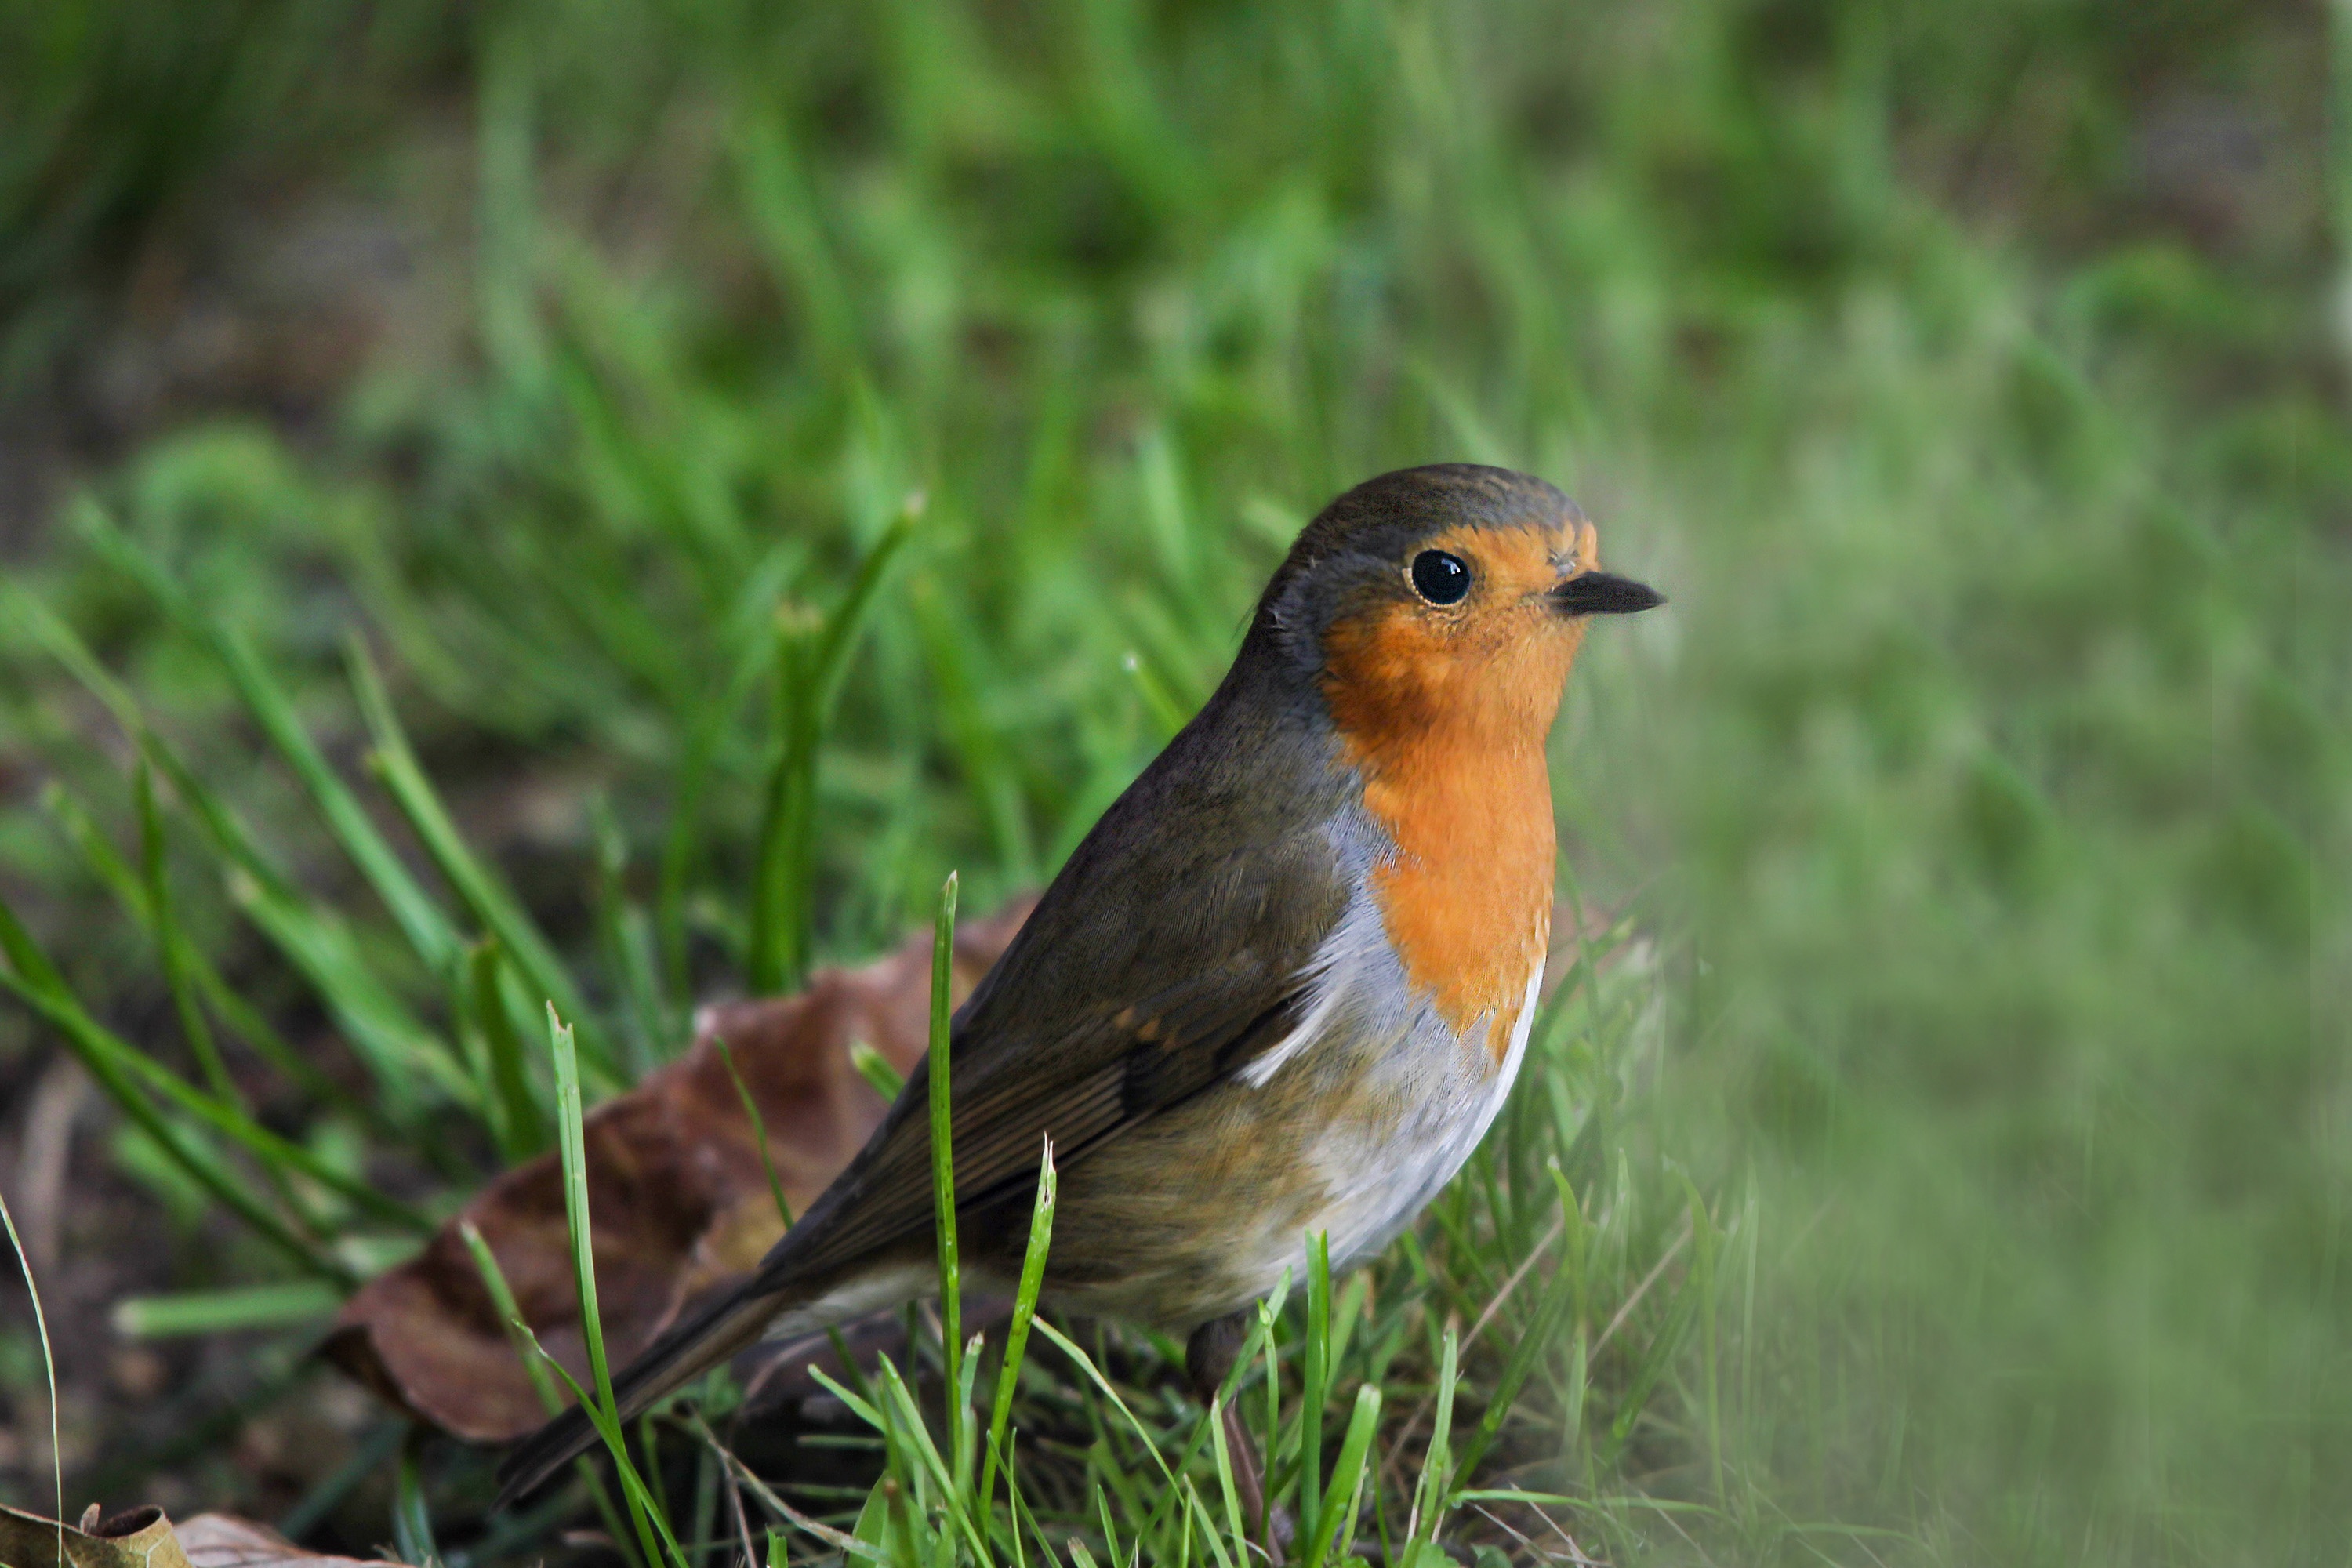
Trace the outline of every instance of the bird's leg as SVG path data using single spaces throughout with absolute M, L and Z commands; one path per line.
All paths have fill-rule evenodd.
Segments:
M 1283 1551 L 1267 1517 L 1259 1455 L 1236 1401 L 1223 1406 L 1222 1415 L 1237 1496 L 1247 1531 L 1267 1552 L 1270 1568 L 1281 1568 Z M 1185 1365 L 1196 1394 L 1205 1407 L 1213 1403 L 1230 1373 L 1255 1316 L 1248 1309 L 1203 1323 L 1189 1337 Z

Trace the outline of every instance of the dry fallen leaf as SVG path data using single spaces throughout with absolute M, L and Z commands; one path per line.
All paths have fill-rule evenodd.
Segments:
M 206 1512 L 176 1526 L 176 1535 L 191 1568 L 302 1568 L 309 1564 L 382 1568 L 381 1563 L 310 1552 L 263 1525 L 232 1515 Z
M 713 1038 L 723 1038 L 761 1115 L 778 1174 L 796 1214 L 803 1210 L 862 1145 L 887 1107 L 850 1063 L 849 1046 L 863 1040 L 904 1073 L 922 1056 L 927 1043 L 929 941 L 921 937 L 862 969 L 820 971 L 803 994 L 704 1008 L 688 1054 L 585 1117 L 585 1142 L 600 1308 L 609 1355 L 622 1365 L 695 1300 L 747 1274 L 782 1233 L 754 1135 Z M 580 1379 L 587 1376 L 571 1270 L 560 1172 L 546 1154 L 494 1180 L 412 1260 L 370 1282 L 347 1302 L 321 1352 L 401 1408 L 463 1438 L 507 1441 L 535 1428 L 545 1415 L 457 1226 L 467 1219 L 481 1231 L 541 1343 Z M 957 931 L 953 987 L 961 1000 L 1007 945 L 1034 900 L 1024 899 Z
M 60 1557 L 73 1568 L 379 1568 L 354 1559 L 322 1555 L 304 1550 L 261 1525 L 229 1515 L 207 1512 L 174 1527 L 160 1508 L 139 1507 L 78 1528 L 13 1509 L 0 1508 L 0 1568 L 56 1568 Z

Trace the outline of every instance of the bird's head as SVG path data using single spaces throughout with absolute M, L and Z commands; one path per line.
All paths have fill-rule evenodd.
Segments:
M 1469 742 L 1539 748 L 1589 616 L 1646 610 L 1664 601 L 1642 584 L 1599 570 L 1597 531 L 1565 494 L 1541 479 L 1494 467 L 1445 465 L 1395 471 L 1361 484 L 1332 502 L 1304 530 L 1262 599 L 1252 637 L 1277 644 L 1283 662 L 1319 689 L 1340 731 L 1362 742 L 1444 734 Z

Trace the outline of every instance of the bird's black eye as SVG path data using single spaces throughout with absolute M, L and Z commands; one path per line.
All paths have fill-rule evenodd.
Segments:
M 1472 577 L 1467 564 L 1459 558 L 1444 551 L 1429 550 L 1419 553 L 1411 563 L 1410 579 L 1416 592 L 1426 601 L 1437 605 L 1450 605 L 1462 600 L 1469 591 Z

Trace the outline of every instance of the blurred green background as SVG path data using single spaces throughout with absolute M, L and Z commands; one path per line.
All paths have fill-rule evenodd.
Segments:
M 87 538 L 99 510 L 264 650 L 339 763 L 362 744 L 341 649 L 362 628 L 458 820 L 598 981 L 600 879 L 630 889 L 676 996 L 739 989 L 768 736 L 762 665 L 779 597 L 828 605 L 914 489 L 927 509 L 851 671 L 820 774 L 815 957 L 861 957 L 918 919 L 950 866 L 974 911 L 1050 870 L 1223 669 L 1256 588 L 1307 516 L 1357 479 L 1430 459 L 1507 462 L 1560 482 L 1601 524 L 1608 561 L 1665 589 L 1671 609 L 1593 636 L 1554 742 L 1565 859 L 1585 898 L 1634 916 L 1662 1046 L 1636 1095 L 1652 1155 L 1757 1225 L 1729 1465 L 1738 1529 L 1657 1525 L 1658 1560 L 1812 1562 L 2343 1563 L 2352 1560 L 2352 1079 L 2345 850 L 2352 831 L 2352 472 L 2340 166 L 2328 161 L 2333 14 L 2317 5 L 2150 0 L 1659 0 L 1578 5 L 1406 0 L 896 0 L 859 6 L 405 0 L 58 0 L 0 8 L 0 544 L 9 579 L 79 631 L 311 887 L 382 923 L 216 673 Z M 47 1225 L 76 1464 L 138 1487 L 129 1408 L 235 1412 L 236 1355 L 122 1351 L 103 1323 L 112 1296 L 236 1278 L 133 1142 L 86 1136 Z M 169 1036 L 172 1003 L 152 959 L 39 803 L 62 780 L 117 832 L 135 818 L 120 742 L 13 613 L 0 623 L 0 883 L 91 1004 L 133 1038 Z M 301 1040 L 330 1029 L 213 884 L 189 874 L 187 919 Z M 10 1331 L 11 1500 L 47 1498 L 37 1356 Z M 15 1008 L 0 1030 L 15 1170 L 54 1047 Z M 264 1486 L 228 1419 L 212 1486 Z

